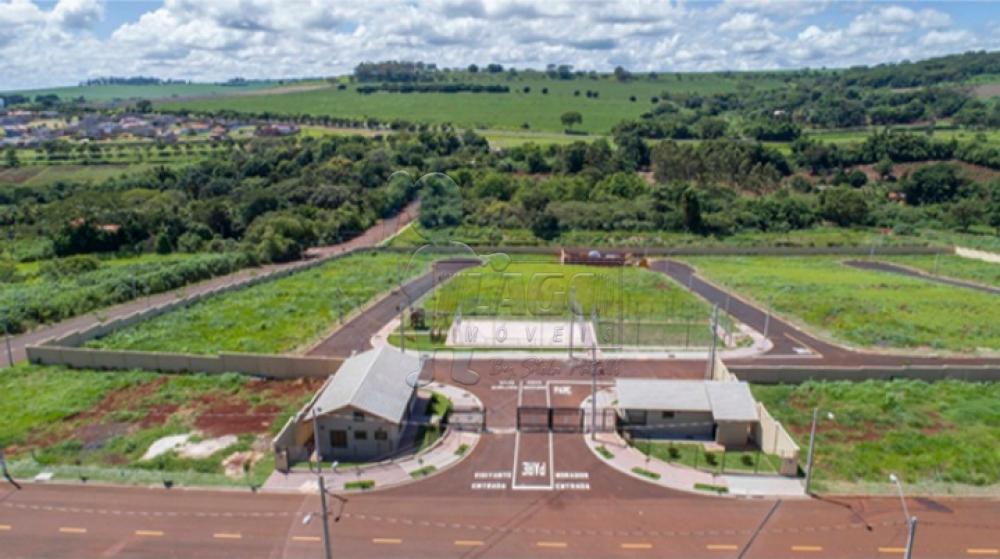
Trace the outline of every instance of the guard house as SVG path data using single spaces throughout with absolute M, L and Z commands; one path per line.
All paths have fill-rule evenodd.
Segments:
M 361 461 L 382 459 L 400 448 L 400 444 L 413 434 L 406 431 L 408 420 L 417 403 L 416 379 L 421 370 L 421 361 L 419 357 L 402 352 L 387 345 L 351 356 L 344 361 L 335 374 L 331 376 L 314 399 L 296 415 L 274 441 L 275 452 L 290 462 L 305 460 L 313 450 L 314 440 L 318 441 L 321 458 L 325 460 Z M 314 439 L 314 416 L 319 436 Z
M 757 405 L 746 383 L 737 381 L 667 380 L 652 379 L 616 379 L 618 413 L 621 430 L 636 438 L 669 439 L 683 439 L 711 441 L 728 448 L 740 448 L 751 444 L 753 429 L 759 422 Z

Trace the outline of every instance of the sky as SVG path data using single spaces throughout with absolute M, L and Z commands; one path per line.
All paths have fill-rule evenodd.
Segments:
M 912 60 L 971 50 L 1000 50 L 1000 2 L 881 2 L 809 0 L 657 1 L 521 0 L 0 0 L 0 90 L 72 85 L 94 77 L 139 75 L 199 81 L 330 76 L 349 72 L 357 63 L 370 60 L 420 60 L 451 68 L 495 62 L 506 66 L 543 68 L 548 64 L 569 64 L 578 69 L 608 71 L 619 65 L 633 71 L 698 71 L 836 67 Z

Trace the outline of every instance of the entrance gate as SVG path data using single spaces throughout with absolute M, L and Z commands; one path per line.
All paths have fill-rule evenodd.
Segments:
M 518 406 L 517 411 L 517 430 L 525 432 L 537 432 L 548 431 L 570 433 L 581 433 L 585 431 L 585 425 L 590 423 L 587 417 L 588 411 L 578 407 L 544 407 Z M 598 427 L 602 431 L 605 424 L 604 414 L 605 410 L 599 410 Z

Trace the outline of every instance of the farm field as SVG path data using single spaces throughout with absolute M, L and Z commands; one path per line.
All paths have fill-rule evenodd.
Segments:
M 271 381 L 234 374 L 212 375 L 165 375 L 138 371 L 108 372 L 25 365 L 19 365 L 0 376 L 0 413 L 6 419 L 0 427 L 0 447 L 5 447 L 12 475 L 25 479 L 41 471 L 53 472 L 56 478 L 76 479 L 82 476 L 98 481 L 150 484 L 169 479 L 180 485 L 259 485 L 273 469 L 273 457 L 269 450 L 269 439 L 312 394 L 321 380 Z M 155 457 L 144 458 L 152 443 L 166 436 L 191 434 L 191 442 L 212 445 L 201 453 L 170 451 Z
M 598 318 L 597 333 L 601 343 L 612 345 L 705 345 L 711 340 L 707 325 L 710 312 L 709 306 L 664 275 L 633 267 L 617 268 L 560 264 L 550 259 L 517 259 L 496 269 L 495 262 L 506 259 L 501 256 L 483 266 L 464 270 L 421 301 L 433 329 L 446 330 L 459 309 L 463 317 L 499 317 L 529 320 L 561 320 L 570 318 L 569 303 L 574 296 L 577 307 L 587 321 L 593 308 L 597 308 Z M 624 319 L 624 327 L 619 327 L 619 318 Z
M 74 99 L 82 97 L 87 101 L 100 102 L 133 99 L 161 99 L 177 97 L 202 96 L 229 96 L 238 93 L 277 87 L 280 83 L 273 81 L 253 81 L 241 86 L 231 86 L 207 83 L 187 83 L 152 85 L 89 85 L 0 92 L 0 97 L 14 93 L 34 98 L 39 95 L 55 94 L 64 99 Z
M 604 77 L 599 79 L 579 78 L 571 80 L 548 79 L 543 77 L 518 77 L 509 79 L 506 75 L 469 77 L 465 73 L 460 80 L 484 84 L 508 85 L 512 90 L 508 93 L 387 93 L 359 94 L 354 83 L 342 91 L 332 87 L 303 92 L 210 99 L 199 99 L 163 102 L 161 108 L 206 111 L 228 110 L 288 114 L 324 115 L 351 118 L 373 117 L 384 120 L 402 119 L 412 121 L 453 124 L 460 127 L 522 129 L 525 123 L 532 130 L 562 132 L 565 128 L 558 117 L 566 111 L 579 111 L 584 120 L 576 129 L 593 133 L 608 133 L 620 120 L 637 117 L 651 107 L 651 98 L 661 96 L 664 91 L 679 93 L 706 93 L 735 92 L 746 83 L 762 89 L 777 87 L 784 82 L 774 77 L 752 77 L 736 74 L 674 74 L 661 76 L 654 80 L 643 78 L 622 82 Z M 599 92 L 597 98 L 586 98 L 586 90 Z
M 834 419 L 820 421 L 817 430 L 815 469 L 816 487 L 821 490 L 842 491 L 871 490 L 873 485 L 881 485 L 883 491 L 894 490 L 888 482 L 888 475 L 895 472 L 913 492 L 938 491 L 949 485 L 994 486 L 1000 482 L 1000 417 L 996 403 L 1000 397 L 1000 384 L 951 381 L 926 382 L 914 380 L 870 381 L 807 382 L 799 385 L 752 385 L 752 393 L 789 431 L 803 449 L 807 448 L 813 407 L 834 414 Z
M 775 311 L 810 329 L 851 345 L 885 349 L 927 349 L 952 352 L 1000 351 L 1000 322 L 976 319 L 980 317 L 1000 316 L 1000 300 L 995 295 L 943 285 L 890 273 L 857 270 L 843 265 L 837 257 L 691 257 L 685 259 L 711 280 L 726 286 L 766 306 L 771 302 Z
M 1000 264 L 991 263 L 978 260 L 965 258 L 954 255 L 942 255 L 938 256 L 896 256 L 878 257 L 879 260 L 911 267 L 927 273 L 971 281 L 986 285 L 1000 287 Z
M 14 168 L 6 168 L 0 169 L 0 188 L 4 185 L 15 185 L 32 187 L 49 185 L 59 182 L 101 182 L 112 178 L 144 171 L 152 168 L 154 162 L 147 163 L 86 165 L 74 164 L 46 165 L 27 165 Z
M 93 256 L 73 257 L 15 264 L 13 276 L 0 283 L 0 313 L 11 332 L 20 332 L 41 324 L 55 322 L 111 305 L 180 287 L 187 284 L 236 271 L 250 264 L 243 253 L 202 253 L 204 254 L 144 255 L 137 257 L 99 259 Z
M 88 343 L 88 347 L 134 350 L 162 351 L 209 354 L 225 351 L 257 353 L 277 353 L 288 352 L 314 341 L 333 326 L 340 318 L 398 284 L 400 269 L 404 275 L 403 280 L 419 275 L 430 262 L 429 257 L 416 260 L 417 266 L 407 266 L 408 257 L 394 254 L 361 253 L 334 260 L 315 268 L 272 281 L 224 294 L 160 316 Z

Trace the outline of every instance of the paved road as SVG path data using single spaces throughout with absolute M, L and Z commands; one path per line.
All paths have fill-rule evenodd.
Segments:
M 990 358 L 941 357 L 867 352 L 847 348 L 821 340 L 790 323 L 746 301 L 714 284 L 704 280 L 687 264 L 672 260 L 662 260 L 651 263 L 651 269 L 664 273 L 712 303 L 727 311 L 738 320 L 760 332 L 766 332 L 774 347 L 764 355 L 749 358 L 727 361 L 727 365 L 735 369 L 744 366 L 755 365 L 802 367 L 888 366 L 974 366 L 985 365 L 1000 366 L 1000 359 Z
M 844 262 L 846 265 L 863 270 L 869 270 L 893 273 L 953 286 L 977 290 L 996 295 L 1000 295 L 1000 288 L 993 287 L 973 282 L 967 281 L 926 273 L 906 267 L 885 262 L 861 260 L 849 260 Z
M 131 314 L 148 307 L 205 292 L 217 287 L 245 282 L 252 278 L 292 267 L 304 265 L 304 261 L 251 268 L 188 285 L 184 287 L 109 307 L 87 314 L 78 316 L 19 335 L 11 337 L 11 345 L 14 363 L 26 360 L 25 348 L 50 338 L 93 326 L 99 322 L 97 316 L 98 312 L 104 321 Z M 342 252 L 358 248 L 372 247 L 399 231 L 417 215 L 418 205 L 414 202 L 395 217 L 380 221 L 360 235 L 344 243 L 310 249 L 308 255 L 312 258 L 327 258 Z M 0 356 L 0 367 L 8 366 L 7 354 Z

